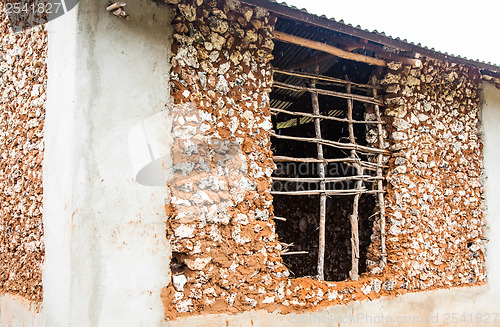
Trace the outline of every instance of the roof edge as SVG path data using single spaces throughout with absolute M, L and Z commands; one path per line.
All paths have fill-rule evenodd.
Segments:
M 446 61 L 454 63 L 470 65 L 482 70 L 486 70 L 495 73 L 500 74 L 500 67 L 495 65 L 446 54 L 433 50 L 429 49 L 403 41 L 365 30 L 347 25 L 328 18 L 319 16 L 275 2 L 267 0 L 240 0 L 240 2 L 266 9 L 280 16 L 300 21 L 312 25 L 364 39 L 403 51 L 415 52 L 430 58 L 442 61 Z

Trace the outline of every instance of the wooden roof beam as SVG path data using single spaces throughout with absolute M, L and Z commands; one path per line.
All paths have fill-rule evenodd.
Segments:
M 311 25 L 356 37 L 387 46 L 403 51 L 418 53 L 422 56 L 432 58 L 438 60 L 470 65 L 480 69 L 500 74 L 500 66 L 489 63 L 480 62 L 464 58 L 452 56 L 446 53 L 441 53 L 431 49 L 425 48 L 420 45 L 412 44 L 405 40 L 394 39 L 379 33 L 371 32 L 355 27 L 344 24 L 325 17 L 319 17 L 315 15 L 274 2 L 267 0 L 241 0 L 241 2 L 264 8 L 284 18 L 302 22 Z
M 404 57 L 384 50 L 372 44 L 353 41 L 345 44 L 350 49 L 354 49 L 363 48 L 374 51 L 375 51 L 377 55 L 387 60 L 375 58 L 351 52 L 324 43 L 311 40 L 288 34 L 278 31 L 274 31 L 274 39 L 278 41 L 290 43 L 316 50 L 317 50 L 342 58 L 365 63 L 370 65 L 383 66 L 387 66 L 386 60 L 395 61 L 401 62 L 401 63 L 415 67 L 420 67 L 421 63 L 420 59 Z M 319 58 L 324 59 L 321 55 Z
M 421 60 L 417 58 L 413 58 L 402 56 L 398 54 L 385 50 L 381 47 L 369 42 L 365 40 L 355 41 L 357 40 L 348 40 L 344 39 L 339 41 L 343 46 L 346 51 L 351 51 L 357 49 L 365 49 L 370 50 L 375 52 L 377 56 L 390 61 L 396 61 L 408 65 L 415 67 L 420 67 L 422 64 Z
M 311 40 L 288 34 L 278 31 L 274 31 L 274 40 L 290 43 L 331 54 L 342 58 L 356 61 L 365 63 L 370 65 L 383 66 L 387 65 L 386 61 L 379 59 L 346 51 L 327 44 Z

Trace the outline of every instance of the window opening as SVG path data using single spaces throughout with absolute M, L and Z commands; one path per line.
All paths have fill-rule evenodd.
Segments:
M 379 215 L 380 232 L 385 229 L 383 158 L 383 124 L 376 84 L 369 82 L 377 70 L 372 66 L 332 56 L 326 56 L 320 52 L 277 41 L 275 50 L 273 90 L 270 95 L 273 118 L 273 130 L 270 135 L 277 168 L 273 175 L 274 211 L 279 239 L 283 247 L 282 252 L 284 263 L 296 277 L 309 276 L 324 280 L 358 279 L 359 274 L 364 272 L 375 219 Z M 380 234 L 381 252 L 385 256 L 385 235 Z M 367 143 L 367 134 L 376 137 L 375 145 Z M 291 67 L 295 70 L 285 69 L 281 67 Z

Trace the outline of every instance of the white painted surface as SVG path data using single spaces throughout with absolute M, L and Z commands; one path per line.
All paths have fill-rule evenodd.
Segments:
M 482 114 L 483 136 L 483 159 L 485 180 L 486 214 L 486 235 L 488 239 L 486 258 L 486 264 L 488 275 L 488 283 L 493 293 L 500 294 L 500 257 L 498 254 L 500 251 L 500 90 L 488 83 L 482 84 L 482 99 L 483 103 Z M 495 297 L 493 301 L 500 312 L 500 297 Z
M 128 135 L 129 153 L 134 173 L 135 179 L 140 184 L 148 186 L 166 186 L 168 178 L 167 174 L 168 170 L 164 167 L 172 167 L 172 162 L 170 155 L 172 145 L 164 141 L 170 138 L 171 130 L 164 127 L 170 125 L 171 118 L 168 112 L 165 110 L 144 119 L 133 127 Z
M 18 297 L 9 295 L 2 295 L 0 298 L 0 326 L 18 327 L 29 326 L 40 326 L 40 315 L 36 315 L 36 307 L 30 307 L 30 303 L 27 301 Z
M 44 193 L 44 217 L 46 258 L 43 278 L 44 296 L 42 315 L 46 326 L 154 326 L 160 324 L 164 314 L 159 291 L 169 282 L 169 249 L 165 236 L 164 200 L 167 195 L 165 187 L 147 187 L 136 182 L 129 152 L 128 135 L 133 127 L 144 119 L 165 110 L 170 100 L 169 81 L 168 77 L 171 29 L 171 14 L 167 6 L 159 7 L 146 0 L 127 2 L 126 10 L 132 18 L 127 22 L 105 12 L 106 1 L 81 0 L 78 8 L 49 24 L 49 58 L 48 99 L 45 132 Z
M 322 326 L 326 327 L 339 326 L 371 327 L 375 326 L 386 327 L 418 327 L 430 326 L 434 327 L 449 326 L 500 326 L 500 317 L 496 318 L 496 323 L 492 323 L 491 309 L 482 307 L 474 299 L 487 292 L 485 287 L 476 287 L 474 288 L 456 288 L 452 290 L 444 290 L 407 294 L 392 300 L 382 299 L 371 301 L 355 302 L 331 307 L 310 313 L 283 315 L 261 311 L 253 311 L 235 315 L 214 315 L 193 317 L 177 321 L 164 323 L 162 327 L 191 327 L 195 326 L 202 327 L 217 326 L 244 327 L 248 326 L 261 327 L 311 327 Z M 471 315 L 485 318 L 487 313 L 490 314 L 490 324 L 451 323 L 455 315 L 459 321 L 463 314 Z M 493 312 L 499 312 L 498 308 Z M 490 301 L 495 299 L 490 297 Z

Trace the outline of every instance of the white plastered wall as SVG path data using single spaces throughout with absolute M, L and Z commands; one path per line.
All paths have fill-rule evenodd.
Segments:
M 496 88 L 493 84 L 485 83 L 482 86 L 482 98 L 483 102 L 482 107 L 483 145 L 483 156 L 485 184 L 485 194 L 486 200 L 485 204 L 486 216 L 486 235 L 488 239 L 486 258 L 488 277 L 488 282 L 494 294 L 500 294 L 500 254 L 500 214 L 500 89 Z M 498 311 L 500 311 L 500 298 L 495 298 L 493 302 L 497 304 Z
M 44 221 L 46 256 L 43 279 L 44 295 L 41 316 L 45 326 L 158 326 L 163 318 L 163 308 L 159 292 L 169 281 L 169 248 L 165 236 L 165 221 L 164 200 L 167 196 L 166 187 L 143 186 L 135 181 L 135 171 L 131 164 L 129 138 L 130 130 L 145 119 L 167 109 L 170 102 L 169 79 L 169 68 L 172 28 L 170 11 L 166 6 L 160 7 L 148 0 L 128 1 L 125 10 L 132 16 L 128 22 L 106 12 L 106 1 L 81 0 L 77 8 L 49 24 L 48 95 L 45 135 L 44 187 Z M 171 140 L 167 138 L 163 141 L 167 147 Z

